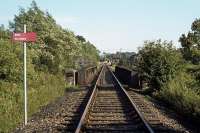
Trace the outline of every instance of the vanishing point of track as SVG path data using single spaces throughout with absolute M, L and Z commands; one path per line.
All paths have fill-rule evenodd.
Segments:
M 108 66 L 104 65 L 103 65 L 101 69 L 100 73 L 94 86 L 87 104 L 84 110 L 82 115 L 75 132 L 77 133 L 82 132 L 124 132 L 131 133 L 136 132 L 140 133 L 144 132 L 144 133 L 148 132 L 152 133 L 154 132 L 137 108 L 136 106 L 126 91 L 122 86 L 118 80 L 109 68 Z

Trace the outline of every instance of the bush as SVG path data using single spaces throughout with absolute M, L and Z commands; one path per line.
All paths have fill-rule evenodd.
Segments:
M 187 64 L 186 68 L 187 70 L 187 72 L 191 73 L 196 79 L 200 84 L 200 65 Z
M 13 45 L 7 41 L 0 41 L 0 80 L 12 81 L 19 82 L 19 80 L 23 80 L 20 78 L 22 69 L 22 64 L 19 58 L 18 57 L 19 46 Z
M 65 82 L 63 76 L 60 74 L 54 75 L 46 73 L 35 73 L 35 74 L 34 80 L 28 80 L 28 115 L 31 116 L 34 112 L 38 111 L 39 107 L 43 106 L 57 97 L 63 95 L 66 85 L 65 87 Z M 23 102 L 23 95 L 24 93 L 22 84 L 2 81 L 0 79 L 0 91 L 1 89 L 0 96 L 0 132 L 10 132 L 14 127 L 15 129 L 16 125 L 23 121 L 24 117 Z
M 173 47 L 171 42 L 165 42 L 167 41 L 161 42 L 161 40 L 157 40 L 159 41 L 149 41 L 145 42 L 144 47 L 140 48 L 138 53 L 137 64 L 136 62 L 137 69 L 142 79 L 148 81 L 151 88 L 160 89 L 163 84 L 174 77 L 178 69 L 179 70 L 181 68 L 182 58 L 181 54 Z
M 64 75 L 61 73 L 70 68 L 78 68 L 79 62 L 84 63 L 85 67 L 89 61 L 92 65 L 98 62 L 99 58 L 99 52 L 94 45 L 87 41 L 82 37 L 77 37 L 72 31 L 65 29 L 58 25 L 51 15 L 47 12 L 43 12 L 42 10 L 38 8 L 36 3 L 37 2 L 33 1 L 30 8 L 26 10 L 21 7 L 19 14 L 14 16 L 14 20 L 9 23 L 10 30 L 5 29 L 3 26 L 0 26 L 0 96 L 0 132 L 10 132 L 18 123 L 22 122 L 23 118 L 23 70 L 23 48 L 20 42 L 14 44 L 10 42 L 10 36 L 11 32 L 22 32 L 23 24 L 26 23 L 28 28 L 27 27 L 27 32 L 37 32 L 37 37 L 36 42 L 32 45 L 27 45 L 27 67 L 28 102 L 28 111 L 29 115 L 37 111 L 39 107 L 44 105 L 55 98 L 55 97 L 60 96 L 64 93 L 65 86 Z
M 197 88 L 194 89 L 193 87 L 199 87 L 199 86 L 195 79 L 193 79 L 193 77 L 187 73 L 183 72 L 181 72 L 173 79 L 168 82 L 163 86 L 161 90 L 155 93 L 156 98 L 167 103 L 174 109 L 179 113 L 186 116 L 192 120 L 192 119 L 198 122 L 200 122 L 200 95 L 196 92 Z

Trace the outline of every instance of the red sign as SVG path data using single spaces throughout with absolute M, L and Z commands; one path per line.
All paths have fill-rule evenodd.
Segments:
M 36 33 L 34 32 L 30 32 L 26 33 L 13 33 L 12 36 L 12 40 L 14 41 L 29 42 L 35 42 L 36 40 Z

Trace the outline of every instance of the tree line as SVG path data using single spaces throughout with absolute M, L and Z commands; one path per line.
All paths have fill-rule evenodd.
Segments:
M 78 68 L 79 66 L 77 61 L 82 59 L 87 60 L 91 63 L 85 65 L 96 64 L 99 58 L 99 52 L 93 44 L 88 41 L 82 36 L 76 35 L 71 31 L 67 29 L 63 29 L 60 25 L 59 26 L 49 12 L 43 12 L 37 5 L 35 1 L 33 1 L 30 8 L 26 11 L 24 8 L 20 8 L 20 11 L 18 15 L 15 15 L 13 22 L 9 22 L 9 29 L 5 29 L 3 24 L 0 29 L 1 36 L 1 40 L 6 41 L 10 44 L 10 36 L 11 32 L 23 32 L 23 25 L 26 24 L 28 28 L 27 27 L 27 32 L 37 32 L 37 39 L 36 43 L 29 44 L 28 46 L 29 50 L 29 54 L 32 55 L 30 59 L 36 70 L 47 71 L 52 73 L 56 73 L 61 71 L 67 68 Z M 19 43 L 15 45 L 20 45 Z

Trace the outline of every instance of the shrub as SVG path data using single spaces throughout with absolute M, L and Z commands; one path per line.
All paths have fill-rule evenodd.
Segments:
M 188 70 L 186 71 L 190 73 L 196 78 L 197 82 L 198 80 L 200 84 L 200 65 L 187 64 L 186 69 Z
M 165 42 L 167 41 L 161 42 L 161 40 L 157 40 L 159 41 L 146 41 L 144 45 L 144 47 L 140 48 L 138 53 L 137 64 L 136 62 L 137 69 L 142 79 L 148 81 L 151 88 L 160 89 L 163 84 L 174 77 L 178 69 L 179 70 L 181 68 L 182 58 L 180 53 L 173 47 L 171 42 Z
M 2 81 L 0 79 L 0 132 L 9 132 L 18 124 L 23 121 L 24 116 L 23 103 L 23 95 L 24 93 L 22 84 Z M 42 73 L 35 73 L 35 79 L 33 80 L 28 80 L 28 114 L 29 116 L 35 112 L 38 111 L 39 107 L 43 106 L 57 97 L 63 95 L 66 85 L 65 87 L 65 82 L 63 77 L 61 74 L 51 75 L 53 74 L 44 73 L 40 72 Z
M 192 120 L 192 119 L 196 121 L 200 122 L 200 95 L 196 92 L 197 88 L 195 89 L 191 87 L 195 87 L 193 86 L 199 87 L 195 84 L 198 84 L 194 78 L 193 80 L 193 77 L 187 73 L 183 72 L 181 72 L 173 79 L 168 82 L 164 85 L 163 86 L 160 91 L 156 92 L 155 95 L 158 99 L 167 103 L 174 109 L 179 113 L 180 113 L 186 116 Z
M 22 79 L 20 78 L 22 69 L 22 64 L 19 58 L 18 59 L 19 53 L 18 55 L 19 46 L 13 45 L 7 41 L 0 41 L 0 80 L 13 81 L 17 82 Z
M 19 14 L 14 16 L 14 20 L 9 23 L 10 30 L 5 29 L 3 26 L 0 26 L 0 96 L 0 132 L 8 132 L 23 120 L 23 71 L 23 51 L 21 43 L 16 43 L 14 44 L 10 42 L 10 34 L 12 31 L 17 32 L 22 32 L 23 24 L 26 23 L 28 28 L 27 27 L 27 32 L 37 32 L 37 37 L 35 45 L 27 45 L 27 73 L 28 97 L 29 95 L 28 104 L 28 109 L 29 115 L 38 110 L 39 107 L 44 105 L 55 98 L 55 97 L 60 96 L 64 93 L 65 86 L 64 75 L 60 73 L 69 68 L 74 68 L 79 65 L 79 61 L 83 62 L 86 67 L 89 63 L 86 62 L 91 62 L 92 65 L 98 62 L 99 58 L 99 52 L 94 45 L 87 41 L 86 43 L 84 38 L 79 36 L 78 39 L 72 31 L 65 29 L 58 25 L 51 15 L 47 12 L 45 12 L 38 8 L 36 3 L 37 2 L 33 1 L 30 8 L 26 10 L 21 7 Z

